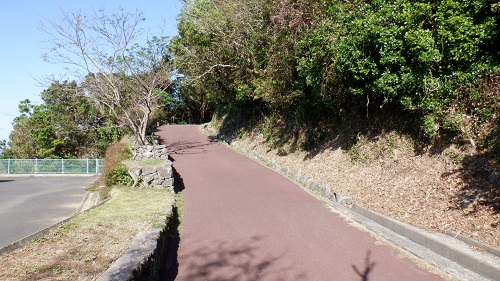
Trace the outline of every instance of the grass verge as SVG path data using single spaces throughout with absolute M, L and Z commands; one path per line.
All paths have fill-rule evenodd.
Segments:
M 102 206 L 80 215 L 68 222 L 51 231 L 48 235 L 34 240 L 18 250 L 0 256 L 0 280 L 94 280 L 108 268 L 128 247 L 130 243 L 138 232 L 148 227 L 162 225 L 169 209 L 175 200 L 175 195 L 166 190 L 156 189 L 134 189 L 126 187 L 112 189 L 112 199 Z

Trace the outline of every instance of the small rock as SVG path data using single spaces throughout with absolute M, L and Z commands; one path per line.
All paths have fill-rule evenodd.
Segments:
M 491 173 L 489 177 L 489 180 L 493 182 L 498 181 L 499 181 L 500 177 L 500 173 L 496 172 L 492 173 Z

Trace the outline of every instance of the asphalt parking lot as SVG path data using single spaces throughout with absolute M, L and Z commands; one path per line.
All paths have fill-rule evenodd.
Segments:
M 0 180 L 0 248 L 23 238 L 61 221 L 73 215 L 80 205 L 82 200 L 86 193 L 86 188 L 98 178 L 91 176 L 53 176 L 35 177 L 31 176 L 21 177 L 8 177 L 2 176 Z

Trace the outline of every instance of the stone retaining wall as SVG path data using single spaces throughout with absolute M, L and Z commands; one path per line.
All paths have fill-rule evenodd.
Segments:
M 164 164 L 160 166 L 153 166 L 137 167 L 129 168 L 129 173 L 134 181 L 134 187 L 151 188 L 167 188 L 174 192 L 174 182 L 172 164 L 171 160 L 165 160 Z
M 163 165 L 147 165 L 129 168 L 129 173 L 134 181 L 134 187 L 151 188 L 167 188 L 174 192 L 173 184 L 174 182 L 173 176 L 172 163 L 168 158 L 168 148 L 164 145 L 156 145 L 133 146 L 132 149 L 134 155 L 133 159 L 138 161 L 147 160 L 164 159 L 165 161 Z
M 168 150 L 166 146 L 164 145 L 145 145 L 143 146 L 136 146 L 132 147 L 132 152 L 133 150 L 134 155 L 133 159 L 136 160 L 157 159 L 168 159 Z

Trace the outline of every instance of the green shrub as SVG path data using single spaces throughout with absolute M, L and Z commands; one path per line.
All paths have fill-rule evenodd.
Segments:
M 439 128 L 438 123 L 437 125 L 436 119 L 435 117 L 431 115 L 426 115 L 428 116 L 424 116 L 423 121 L 423 126 L 422 124 L 423 131 L 426 137 L 431 138 L 433 138 L 436 134 Z
M 101 176 L 99 180 L 99 184 L 108 187 L 119 185 L 124 186 L 131 185 L 133 181 L 128 173 L 128 169 L 122 164 L 123 161 L 131 158 L 132 154 L 125 141 L 120 141 L 108 147 L 106 150 L 104 162 L 104 166 L 101 172 Z
M 123 186 L 130 186 L 133 182 L 133 181 L 128 172 L 128 170 L 125 166 L 121 165 L 118 166 L 113 168 L 108 171 L 107 172 L 105 176 L 105 185 L 108 186 L 120 185 Z
M 389 104 L 398 104 L 409 111 L 418 112 L 422 118 L 422 132 L 429 137 L 434 137 L 442 130 L 459 132 L 470 138 L 471 127 L 461 123 L 457 116 L 466 115 L 477 123 L 487 122 L 494 111 L 491 100 L 480 84 L 485 77 L 498 72 L 497 65 L 500 58 L 496 47 L 500 36 L 498 25 L 498 10 L 491 9 L 489 1 L 408 1 L 404 0 L 390 1 L 379 0 L 373 1 L 359 0 L 332 3 L 323 18 L 318 19 L 317 28 L 310 29 L 297 45 L 303 54 L 298 67 L 299 73 L 316 92 L 321 92 L 325 104 L 332 104 L 334 109 L 341 108 L 364 107 L 372 110 L 385 107 Z

